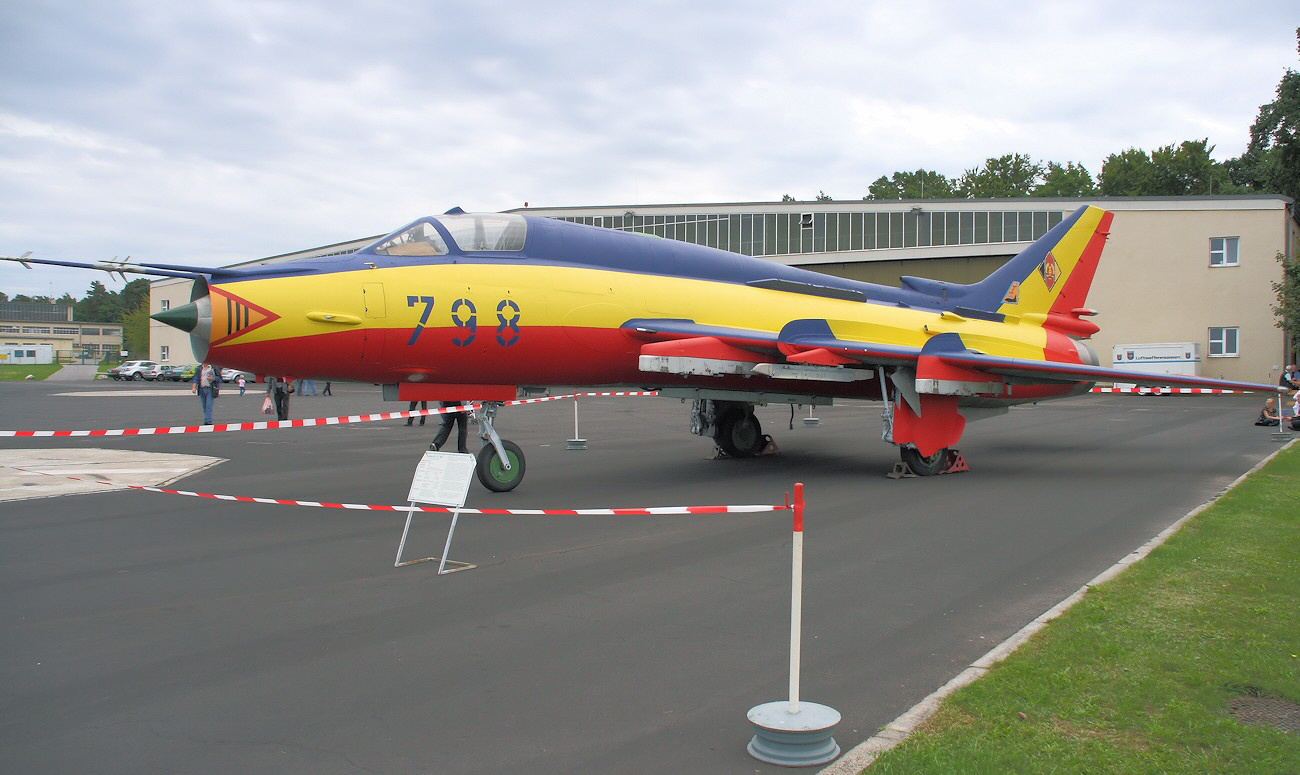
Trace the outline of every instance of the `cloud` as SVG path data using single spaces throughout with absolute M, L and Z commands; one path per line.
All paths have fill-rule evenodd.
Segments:
M 141 260 L 228 263 L 387 231 L 420 215 L 457 205 L 487 211 L 520 206 L 774 200 L 783 195 L 859 198 L 879 175 L 922 167 L 953 176 L 1006 153 L 1027 153 L 1040 161 L 1078 161 L 1096 173 L 1107 154 L 1208 137 L 1222 159 L 1240 153 L 1259 105 L 1270 100 L 1285 67 L 1296 65 L 1291 4 L 1267 0 L 1233 15 L 1210 3 L 966 4 L 933 1 L 792 3 L 656 0 L 633 4 L 494 2 L 255 3 L 207 0 L 171 5 L 132 0 L 0 5 L 0 252 L 82 260 L 130 254 Z M 66 282 L 0 265 L 0 292 L 32 287 Z M 72 282 L 77 294 L 90 282 L 84 274 Z

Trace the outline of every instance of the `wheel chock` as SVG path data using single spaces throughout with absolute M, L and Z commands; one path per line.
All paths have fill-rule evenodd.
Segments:
M 917 478 L 917 474 L 913 472 L 911 468 L 905 463 L 899 462 L 894 464 L 893 470 L 886 474 L 887 478 L 895 479 L 910 478 Z
M 970 470 L 962 454 L 958 451 L 954 450 L 950 454 L 948 466 L 940 473 L 945 474 L 964 472 L 969 472 Z
M 766 434 L 763 437 L 763 444 L 758 454 L 759 456 L 772 455 L 779 455 L 779 449 L 772 437 Z

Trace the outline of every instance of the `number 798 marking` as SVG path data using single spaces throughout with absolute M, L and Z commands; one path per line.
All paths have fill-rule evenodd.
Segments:
M 418 322 L 414 328 L 410 337 L 407 343 L 408 346 L 415 344 L 418 339 L 423 327 L 427 324 L 434 306 L 434 297 L 430 296 L 407 296 L 407 303 L 408 307 L 415 307 L 420 304 L 424 305 Z

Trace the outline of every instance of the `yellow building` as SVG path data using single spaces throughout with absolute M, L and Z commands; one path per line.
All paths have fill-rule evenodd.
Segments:
M 104 359 L 117 360 L 123 349 L 123 324 L 73 321 L 73 305 L 30 302 L 0 302 L 0 345 L 21 346 L 51 345 L 53 349 L 55 361 L 63 363 L 85 362 L 96 363 Z

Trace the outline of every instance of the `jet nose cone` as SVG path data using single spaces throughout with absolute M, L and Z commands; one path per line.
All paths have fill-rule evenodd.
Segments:
M 200 311 L 196 303 L 192 302 L 181 306 L 151 314 L 150 318 L 188 333 L 193 332 L 199 323 Z

